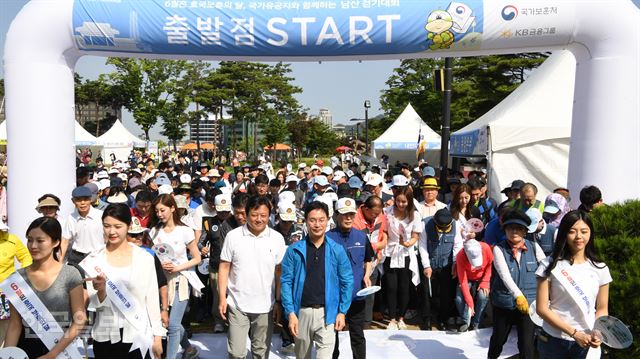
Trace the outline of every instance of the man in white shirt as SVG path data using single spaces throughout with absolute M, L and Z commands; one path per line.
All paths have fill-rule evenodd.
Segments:
M 105 247 L 102 220 L 102 211 L 92 207 L 92 194 L 90 189 L 84 186 L 76 187 L 72 192 L 72 200 L 76 208 L 67 218 L 63 229 L 61 249 L 63 258 L 67 253 L 67 260 L 69 264 L 77 264 L 81 261 L 91 252 L 99 250 Z M 70 251 L 67 250 L 71 247 Z
M 424 221 L 429 219 L 439 210 L 446 207 L 445 204 L 437 200 L 438 191 L 440 188 L 437 179 L 433 177 L 423 177 L 420 183 L 420 187 L 424 198 L 424 202 L 420 202 L 420 206 L 418 209 Z
M 253 358 L 268 358 L 273 328 L 272 310 L 279 311 L 279 306 L 274 306 L 276 299 L 276 292 L 279 299 L 279 281 L 280 265 L 286 249 L 285 242 L 281 234 L 267 226 L 271 209 L 271 203 L 266 196 L 252 196 L 246 204 L 247 224 L 237 228 L 227 234 L 221 253 L 218 275 L 219 285 L 219 311 L 222 318 L 229 320 L 228 347 L 229 358 L 246 358 L 246 339 L 249 334 L 251 341 L 251 350 Z M 278 318 L 280 313 L 275 313 Z

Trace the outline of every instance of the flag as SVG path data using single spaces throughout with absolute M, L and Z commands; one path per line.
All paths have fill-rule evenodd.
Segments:
M 418 137 L 416 153 L 416 158 L 419 159 L 421 154 L 424 153 L 426 144 L 422 135 L 421 134 L 421 125 L 420 127 Z

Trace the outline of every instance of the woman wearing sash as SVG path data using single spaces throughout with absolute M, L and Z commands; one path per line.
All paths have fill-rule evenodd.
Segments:
M 162 345 L 161 340 L 166 331 L 162 326 L 160 312 L 160 305 L 154 261 L 144 250 L 127 241 L 127 236 L 131 223 L 131 213 L 126 204 L 111 204 L 104 210 L 102 218 L 106 245 L 104 249 L 91 254 L 79 264 L 92 277 L 87 288 L 91 304 L 96 308 L 96 320 L 91 332 L 95 342 L 93 348 L 96 359 L 105 358 L 131 359 L 149 358 L 150 354 L 159 359 L 162 353 Z
M 27 229 L 27 247 L 34 262 L 28 267 L 17 270 L 19 274 L 53 316 L 62 329 L 66 330 L 65 334 L 53 348 L 48 348 L 39 337 L 33 335 L 39 333 L 24 325 L 22 315 L 12 306 L 9 327 L 5 342 L 5 346 L 16 346 L 25 351 L 29 358 L 54 358 L 73 342 L 86 321 L 83 293 L 82 278 L 78 270 L 71 266 L 63 264 L 60 257 L 61 235 L 61 224 L 54 218 L 42 217 L 33 221 Z M 24 317 L 25 321 L 31 322 L 30 318 Z
M 590 347 L 596 348 L 600 346 L 602 340 L 591 331 L 597 318 L 608 314 L 608 302 L 609 284 L 612 280 L 608 267 L 598 259 L 592 223 L 586 213 L 576 210 L 568 213 L 564 216 L 559 226 L 557 239 L 551 256 L 543 260 L 536 273 L 538 277 L 537 302 L 537 312 L 544 321 L 542 328 L 544 332 L 539 335 L 537 344 L 540 358 L 585 358 Z
M 180 345 L 184 351 L 183 358 L 198 358 L 198 350 L 190 344 L 181 323 L 187 306 L 190 292 L 190 284 L 198 291 L 204 287 L 192 269 L 201 262 L 201 255 L 197 245 L 194 230 L 181 222 L 174 197 L 168 194 L 164 194 L 157 197 L 153 202 L 153 209 L 150 224 L 151 230 L 150 235 L 155 247 L 171 248 L 172 258 L 160 258 L 168 281 L 169 301 L 170 308 L 166 359 L 172 359 L 176 357 Z M 188 251 L 191 259 L 186 256 Z

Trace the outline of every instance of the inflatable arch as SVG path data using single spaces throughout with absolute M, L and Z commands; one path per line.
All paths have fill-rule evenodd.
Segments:
M 9 180 L 9 219 L 13 232 L 22 233 L 35 214 L 33 208 L 39 195 L 49 191 L 68 199 L 75 182 L 73 154 L 74 118 L 73 69 L 78 58 L 84 55 L 222 60 L 297 61 L 360 60 L 456 56 L 471 56 L 569 49 L 575 56 L 577 63 L 568 185 L 575 197 L 582 186 L 595 183 L 602 188 L 607 202 L 639 197 L 640 169 L 640 4 L 638 0 L 538 1 L 463 0 L 459 1 L 423 0 L 288 0 L 193 1 L 189 0 L 31 0 L 12 22 L 7 37 L 4 62 L 9 143 L 8 162 L 11 169 Z M 28 165 L 32 154 L 37 156 L 38 170 Z M 65 200 L 62 212 L 69 212 L 70 201 Z

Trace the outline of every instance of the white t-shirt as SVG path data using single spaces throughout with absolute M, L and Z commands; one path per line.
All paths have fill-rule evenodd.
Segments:
M 595 312 L 596 298 L 600 287 L 613 281 L 608 267 L 602 263 L 597 264 L 604 268 L 598 268 L 589 261 L 581 264 L 570 265 L 569 261 L 565 260 L 559 260 L 555 266 L 565 269 L 585 293 L 593 306 L 590 310 L 585 321 L 581 310 L 569 294 L 556 278 L 552 275 L 549 276 L 550 283 L 549 294 L 550 309 L 559 316 L 567 323 L 579 331 L 591 330 L 595 322 Z M 559 329 L 545 322 L 543 322 L 543 329 L 552 336 L 566 340 L 573 340 L 570 336 Z M 540 264 L 536 272 L 537 277 L 543 278 L 547 277 L 544 272 L 549 265 L 550 261 L 550 257 L 546 257 Z
M 177 226 L 170 232 L 165 232 L 164 228 L 158 229 L 155 228 L 151 230 L 150 235 L 153 240 L 154 244 L 167 244 L 173 248 L 174 256 L 180 264 L 188 261 L 187 254 L 187 245 L 195 239 L 195 235 L 194 230 L 187 226 Z
M 404 240 L 407 241 L 411 239 L 412 232 L 421 233 L 423 232 L 422 217 L 418 211 L 414 211 L 412 220 L 410 220 L 408 216 L 401 220 L 397 219 L 393 213 L 394 206 L 389 206 L 384 209 L 384 214 L 386 215 L 388 223 L 388 240 L 387 245 L 383 251 L 383 254 L 388 257 L 393 257 L 397 255 L 404 257 L 409 255 L 409 251 L 415 249 L 403 247 L 399 242 L 399 240 L 401 227 L 404 228 L 404 233 L 402 233 Z
M 103 231 L 102 216 L 103 212 L 95 208 L 91 207 L 86 217 L 81 217 L 76 208 L 67 218 L 62 233 L 63 238 L 69 240 L 69 248 L 82 253 L 88 253 L 100 250 L 105 247 L 104 230 Z
M 197 207 L 191 216 L 193 223 L 197 230 L 201 230 L 202 226 L 203 218 L 206 217 L 215 217 L 217 213 L 216 213 L 215 209 L 211 209 L 207 203 L 203 203 L 203 204 Z
M 229 232 L 224 242 L 220 257 L 221 261 L 230 262 L 231 266 L 229 276 L 227 292 L 227 299 L 229 305 L 244 312 L 255 314 L 268 313 L 271 309 L 275 300 L 275 267 L 280 264 L 287 248 L 284 239 L 280 233 L 268 227 L 257 236 L 253 235 L 246 224 Z

